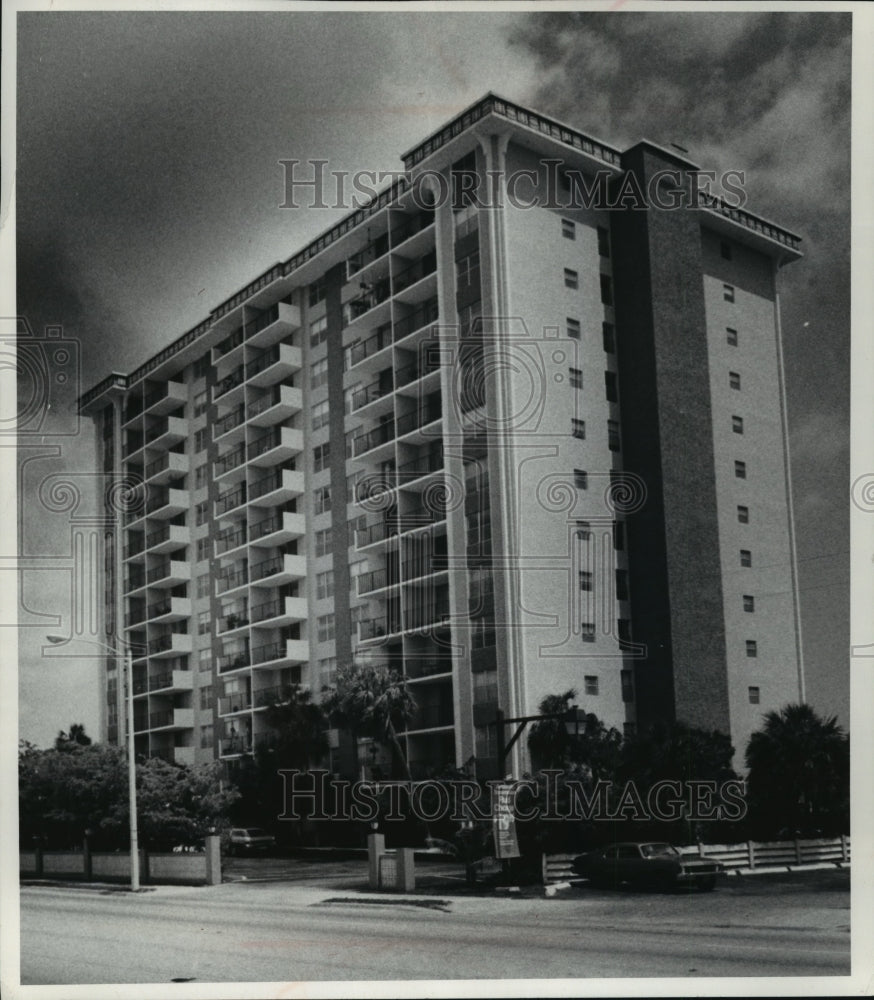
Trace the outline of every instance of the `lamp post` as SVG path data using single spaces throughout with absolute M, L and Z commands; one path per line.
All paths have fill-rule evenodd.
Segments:
M 497 756 L 500 769 L 503 773 L 507 757 L 514 744 L 518 741 L 529 722 L 537 722 L 551 720 L 558 720 L 564 723 L 569 736 L 573 735 L 575 742 L 579 737 L 580 710 L 577 705 L 572 705 L 566 710 L 559 713 L 544 714 L 513 718 L 506 718 L 501 710 L 496 711 L 495 719 L 491 724 L 496 730 Z M 517 725 L 518 727 L 508 742 L 506 740 L 505 725 Z
M 135 745 L 134 736 L 132 649 L 130 645 L 125 644 L 124 651 L 126 691 L 127 756 L 128 778 L 130 855 L 131 892 L 140 892 L 140 877 L 137 818 Z M 112 656 L 118 656 L 120 651 L 95 640 L 85 639 L 84 642 L 102 649 Z M 66 644 L 69 640 L 62 636 L 48 635 L 47 640 L 54 645 Z

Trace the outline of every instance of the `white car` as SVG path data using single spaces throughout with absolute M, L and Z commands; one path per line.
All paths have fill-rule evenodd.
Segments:
M 232 828 L 229 833 L 227 854 L 231 855 L 244 854 L 266 853 L 275 846 L 275 838 L 260 828 Z

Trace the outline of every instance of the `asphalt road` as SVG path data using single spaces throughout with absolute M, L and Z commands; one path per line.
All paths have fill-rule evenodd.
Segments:
M 77 887 L 23 886 L 21 893 L 21 981 L 25 984 L 168 983 L 175 979 L 203 982 L 264 982 L 420 979 L 769 976 L 840 976 L 849 974 L 849 872 L 818 872 L 728 880 L 712 894 L 682 894 L 597 891 L 579 887 L 545 899 L 541 893 L 521 896 L 454 896 L 448 879 L 446 894 L 420 893 L 410 897 L 361 892 L 360 863 L 351 861 L 353 877 L 344 869 L 332 884 L 309 879 L 269 882 L 240 881 L 206 888 L 162 887 L 134 896 L 122 891 Z

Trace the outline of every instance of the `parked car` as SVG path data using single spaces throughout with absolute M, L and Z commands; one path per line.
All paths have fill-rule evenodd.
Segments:
M 267 853 L 275 846 L 275 838 L 260 828 L 231 828 L 229 832 L 227 851 L 228 855 Z
M 713 891 L 718 876 L 725 868 L 720 862 L 695 855 L 683 854 L 670 844 L 657 842 L 623 842 L 579 856 L 571 863 L 575 873 L 589 879 L 593 885 L 617 887 L 623 883 L 651 888 L 694 887 L 704 891 Z

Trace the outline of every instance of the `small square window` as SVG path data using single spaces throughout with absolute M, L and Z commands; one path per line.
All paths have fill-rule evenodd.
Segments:
M 574 469 L 574 486 L 580 489 L 588 489 L 588 475 L 586 471 L 578 469 Z
M 578 272 L 571 269 L 564 269 L 564 283 L 567 288 L 574 289 L 578 289 L 579 281 Z
M 757 657 L 757 642 L 754 640 L 746 640 L 745 644 L 746 648 L 746 657 L 753 658 Z
M 741 461 L 735 461 L 734 465 L 735 467 L 735 477 L 745 479 L 746 477 L 746 466 L 745 462 Z
M 606 258 L 610 258 L 610 243 L 608 230 L 604 227 L 598 226 L 597 230 L 598 248 L 599 256 Z
M 724 241 L 722 241 L 720 245 L 720 250 L 722 258 L 728 260 L 732 260 L 732 248 L 730 244 Z
M 603 349 L 607 353 L 615 353 L 616 348 L 615 343 L 615 329 L 613 324 L 608 322 L 602 322 Z
M 723 297 L 725 301 L 734 303 L 735 299 L 735 290 L 733 286 L 724 283 L 723 288 Z
M 602 304 L 612 306 L 613 304 L 612 277 L 602 274 L 600 276 L 600 291 Z
M 743 567 L 752 567 L 752 555 L 750 550 L 740 550 L 740 565 Z
M 581 369 L 571 367 L 569 370 L 569 383 L 571 387 L 581 389 L 583 388 L 583 373 Z
M 588 675 L 584 677 L 584 690 L 586 695 L 596 696 L 599 692 L 599 679 L 597 675 Z
M 749 523 L 749 508 L 746 506 L 738 505 L 737 510 L 737 518 L 739 523 L 745 524 Z
M 586 435 L 585 421 L 577 419 L 571 419 L 571 434 L 576 438 L 581 439 L 585 439 Z
M 744 434 L 743 418 L 735 415 L 736 416 L 732 416 L 732 432 L 739 434 Z
M 727 343 L 731 346 L 738 346 L 738 332 L 735 328 L 726 327 L 726 339 Z
M 566 333 L 569 338 L 579 340 L 581 336 L 581 325 L 578 319 L 568 317 L 566 320 Z
M 729 384 L 731 389 L 736 390 L 741 390 L 741 378 L 739 373 L 735 372 L 729 372 Z
M 760 704 L 760 688 L 757 686 L 750 686 L 748 689 L 748 696 L 750 704 Z
M 753 595 L 743 595 L 743 608 L 744 612 L 751 613 L 755 612 L 755 599 Z
M 576 230 L 575 224 L 573 221 L 566 219 L 562 219 L 561 222 L 562 232 L 562 236 L 571 240 L 575 240 Z

